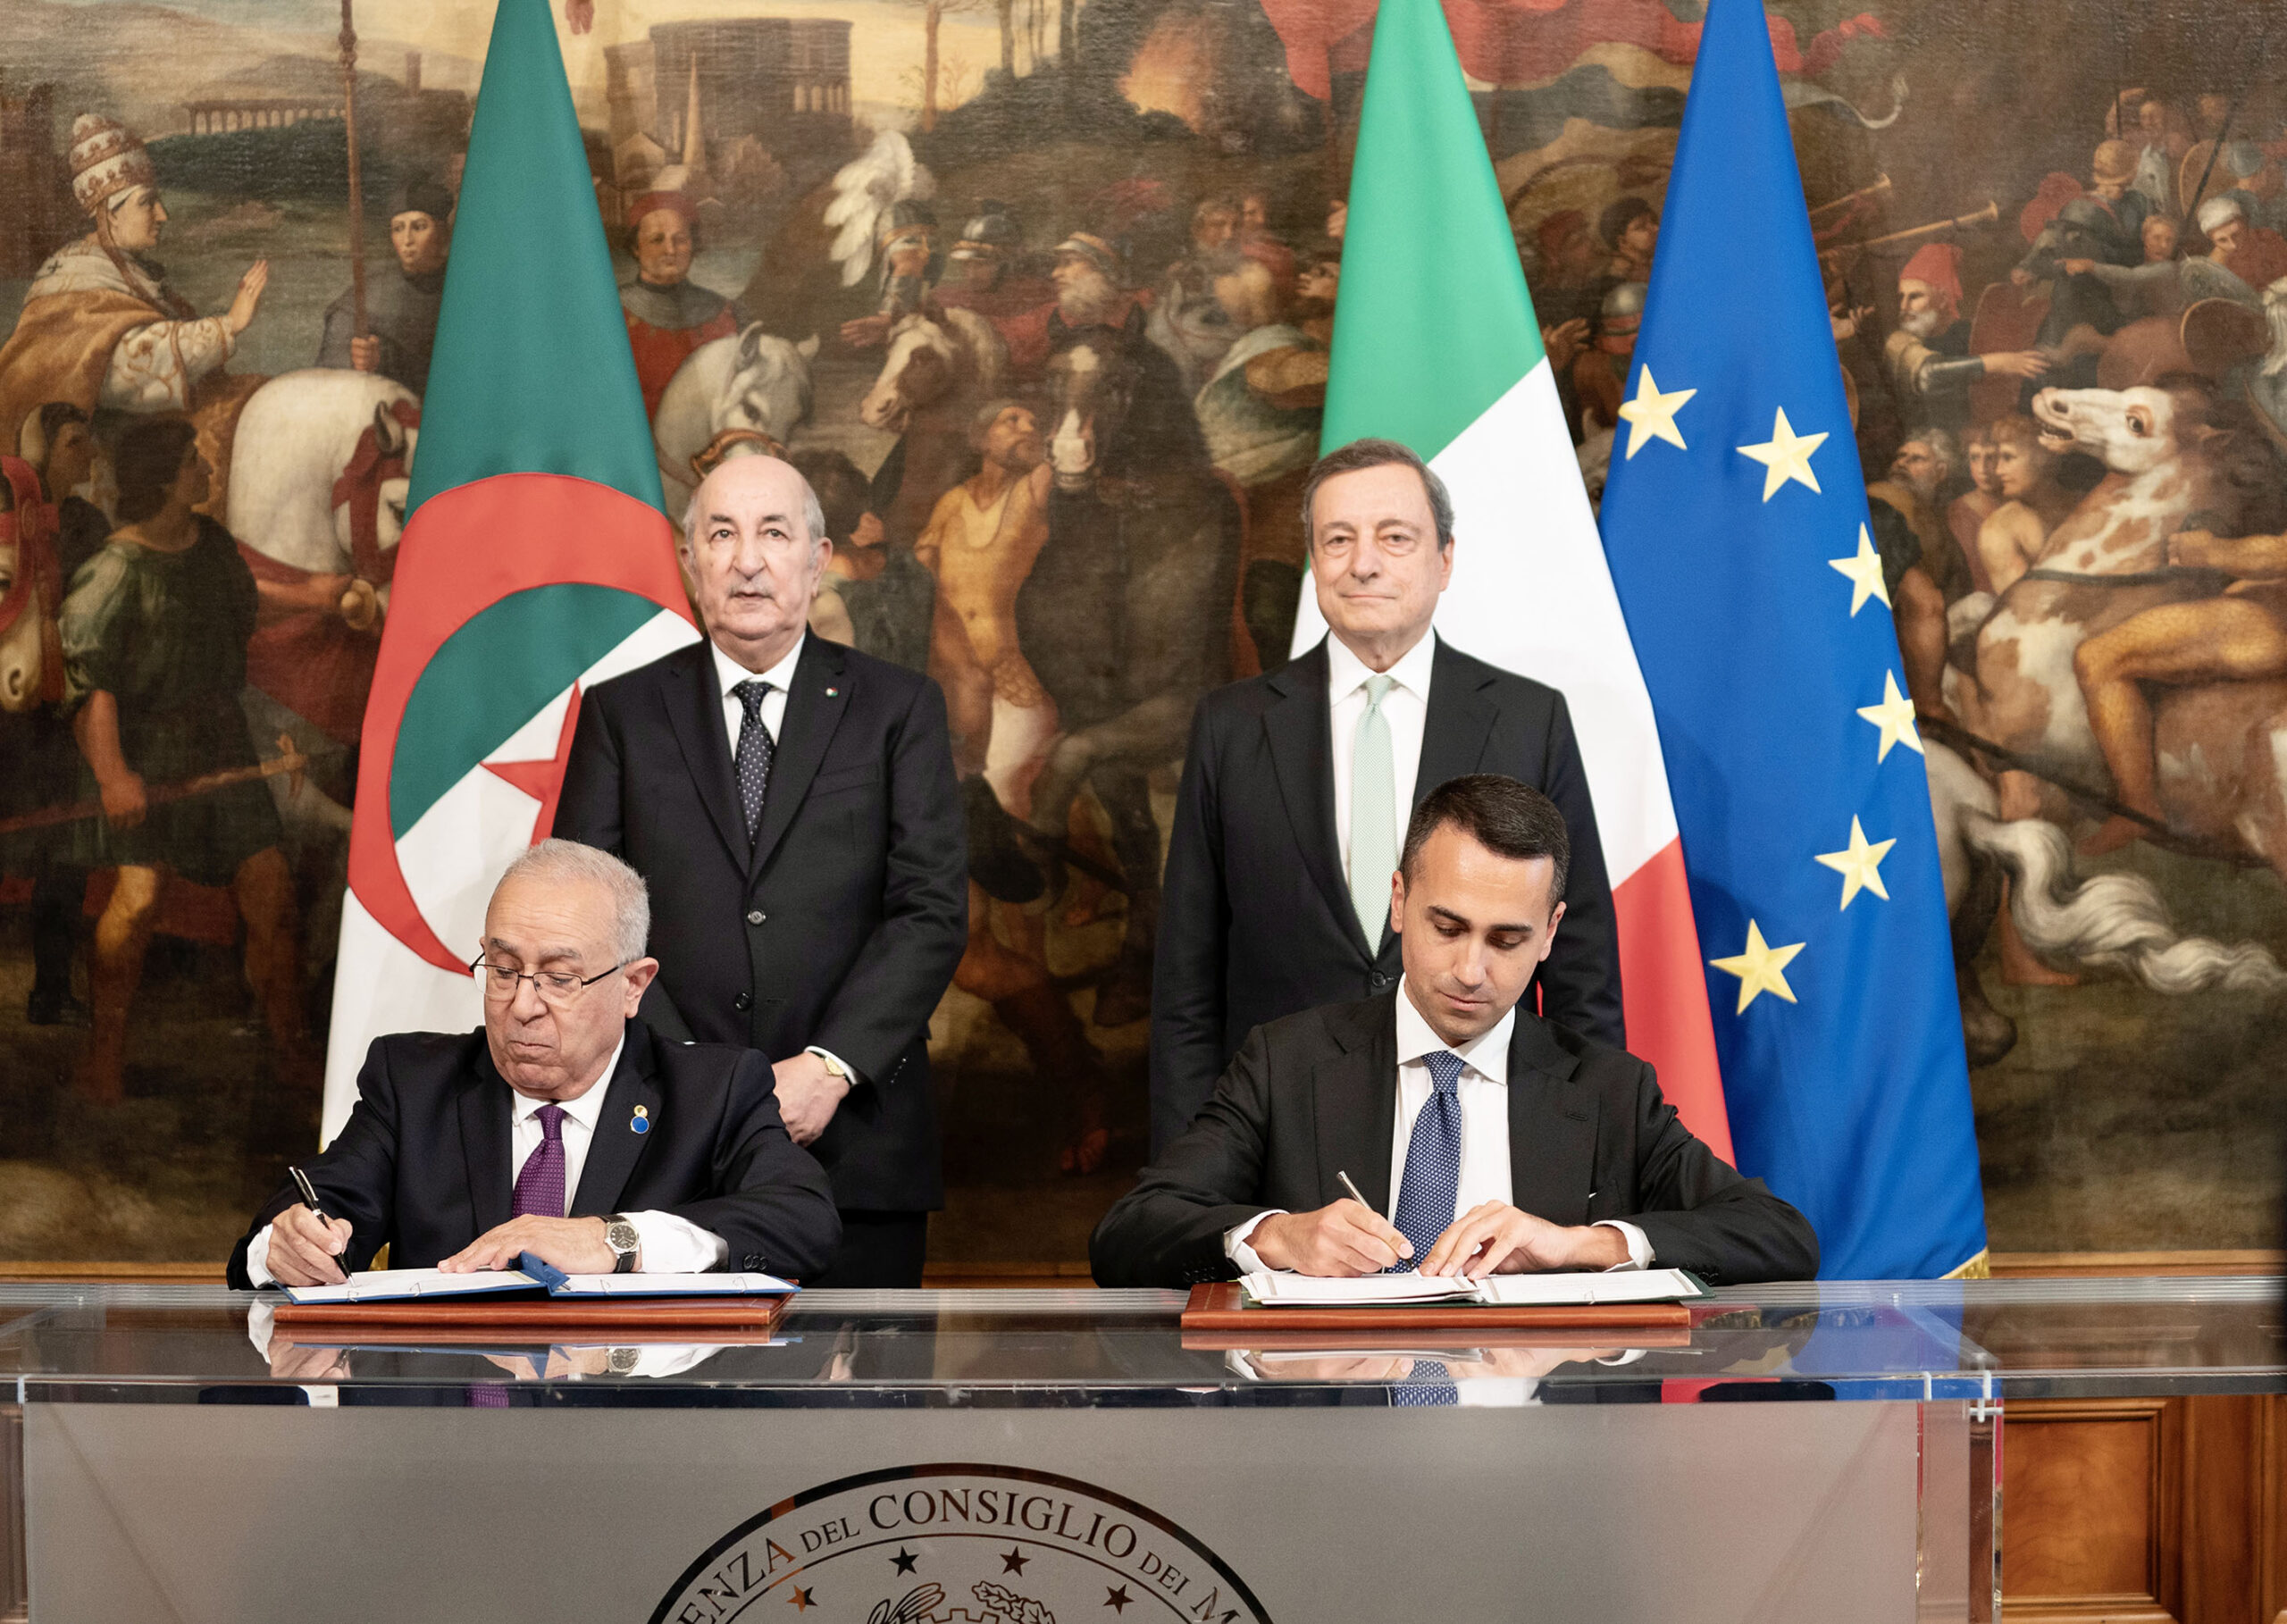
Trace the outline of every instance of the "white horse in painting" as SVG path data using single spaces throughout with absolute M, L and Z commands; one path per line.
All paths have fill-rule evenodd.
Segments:
M 809 414 L 812 404 L 811 363 L 820 348 L 816 335 L 799 343 L 767 333 L 758 323 L 694 348 L 669 381 L 654 418 L 653 434 L 667 515 L 678 523 L 699 480 L 691 460 L 725 431 L 741 430 L 759 433 L 783 445 Z

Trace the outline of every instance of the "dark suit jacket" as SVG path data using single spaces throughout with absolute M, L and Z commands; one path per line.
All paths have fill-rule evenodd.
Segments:
M 1336 1172 L 1347 1170 L 1370 1204 L 1386 1212 L 1396 1104 L 1395 992 L 1290 1017 L 1252 1032 L 1196 1122 L 1164 1151 L 1098 1225 L 1090 1247 L 1094 1277 L 1101 1285 L 1173 1287 L 1236 1277 L 1222 1236 L 1263 1210 L 1311 1210 L 1345 1197 Z M 1811 1277 L 1817 1270 L 1817 1238 L 1799 1212 L 1720 1159 L 1682 1125 L 1646 1062 L 1520 1010 L 1510 1047 L 1508 1084 L 1512 1205 L 1563 1226 L 1625 1218 L 1646 1232 L 1658 1266 L 1687 1268 L 1716 1285 Z
M 1324 642 L 1276 672 L 1226 686 L 1202 698 L 1194 716 L 1169 852 L 1154 967 L 1150 1058 L 1152 1144 L 1156 1156 L 1190 1123 L 1247 1034 L 1266 1021 L 1395 987 L 1401 973 L 1398 937 L 1385 927 L 1371 944 L 1361 933 L 1336 840 L 1330 738 L 1328 662 Z M 1618 1048 L 1625 1045 L 1612 898 L 1587 785 L 1562 694 L 1461 653 L 1437 641 L 1413 801 L 1454 776 L 1480 772 L 1504 773 L 1547 793 L 1565 818 L 1572 848 L 1564 918 L 1538 979 L 1546 1017 Z
M 795 667 L 756 841 L 747 843 L 715 666 L 703 641 L 599 686 L 584 699 L 553 833 L 619 855 L 646 876 L 652 900 L 651 950 L 663 967 L 642 1009 L 666 1035 L 753 1047 L 779 1060 L 816 1043 L 838 1056 L 861 1077 L 815 1147 L 843 1209 L 922 1211 L 942 1205 L 942 1175 L 926 1054 L 926 1026 L 964 949 L 967 931 L 967 851 L 942 695 L 930 679 L 812 635 Z
M 782 1124 L 767 1063 L 748 1050 L 663 1042 L 632 1018 L 567 1214 L 577 1218 L 631 1210 L 667 1210 L 726 1240 L 728 1268 L 800 1277 L 818 1274 L 839 1246 L 840 1224 L 823 1171 L 808 1152 L 792 1143 Z M 346 1126 L 322 1154 L 303 1164 L 328 1215 L 351 1221 L 350 1267 L 365 1268 L 386 1243 L 393 1268 L 431 1268 L 512 1216 L 512 1092 L 493 1064 L 483 1030 L 470 1034 L 401 1034 L 375 1040 L 358 1078 L 358 1101 Z M 229 1260 L 228 1284 L 247 1289 L 246 1247 L 254 1235 L 301 1197 L 289 1182 L 263 1208 Z M 627 1127 L 639 1103 L 654 1126 L 641 1135 Z

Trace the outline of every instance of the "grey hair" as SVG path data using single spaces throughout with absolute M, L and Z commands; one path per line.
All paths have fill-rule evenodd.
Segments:
M 820 499 L 806 476 L 790 462 L 782 457 L 771 456 L 767 460 L 777 461 L 793 473 L 803 492 L 803 515 L 811 542 L 828 539 L 826 522 Z M 683 542 L 686 550 L 694 550 L 700 517 L 698 493 L 696 489 L 683 515 Z M 725 456 L 725 463 L 716 465 L 718 469 L 734 458 Z
M 1923 444 L 1945 466 L 1947 479 L 1958 476 L 1965 466 L 1965 457 L 1962 444 L 1953 432 L 1941 427 L 1931 426 L 1908 431 L 1900 444 L 1918 442 Z
M 499 886 L 517 878 L 556 883 L 587 883 L 599 887 L 608 894 L 614 909 L 609 947 L 616 962 L 625 964 L 645 956 L 651 917 L 647 883 L 635 869 L 611 853 L 564 839 L 551 838 L 540 841 L 515 858 L 503 872 Z
M 1320 456 L 1310 470 L 1303 495 L 1302 512 L 1306 550 L 1314 543 L 1313 506 L 1319 487 L 1337 475 L 1379 466 L 1400 465 L 1413 469 L 1422 482 L 1440 547 L 1449 547 L 1453 539 L 1454 510 L 1445 483 L 1414 450 L 1401 442 L 1386 439 L 1365 438 L 1351 441 Z

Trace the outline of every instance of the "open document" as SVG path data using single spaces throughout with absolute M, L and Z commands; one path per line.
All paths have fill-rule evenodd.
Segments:
M 792 1294 L 800 1288 L 781 1277 L 761 1273 L 644 1274 L 564 1274 L 525 1253 L 526 1268 L 450 1274 L 433 1268 L 390 1269 L 356 1273 L 343 1284 L 284 1287 L 290 1300 L 300 1304 L 445 1300 L 473 1295 L 524 1293 L 558 1298 L 698 1298 Z
M 1310 1277 L 1289 1273 L 1258 1272 L 1244 1277 L 1243 1284 L 1251 1304 L 1263 1308 L 1387 1307 L 1460 1304 L 1526 1307 L 1682 1302 L 1709 1295 L 1704 1284 L 1680 1268 L 1639 1271 L 1494 1275 L 1481 1280 L 1403 1273 L 1347 1278 Z

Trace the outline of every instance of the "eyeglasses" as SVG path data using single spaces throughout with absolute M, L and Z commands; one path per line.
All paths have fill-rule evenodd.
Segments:
M 531 980 L 540 999 L 550 1007 L 561 1009 L 574 1003 L 584 989 L 624 969 L 631 961 L 624 961 L 596 975 L 583 979 L 567 972 L 523 972 L 511 966 L 491 963 L 481 955 L 467 967 L 472 973 L 482 972 L 486 998 L 505 1001 L 513 1000 L 519 982 Z

